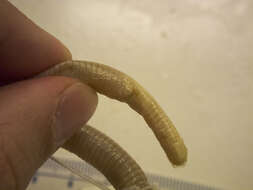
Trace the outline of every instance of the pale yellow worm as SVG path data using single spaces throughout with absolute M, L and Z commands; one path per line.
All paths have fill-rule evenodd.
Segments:
M 108 180 L 113 186 L 117 190 L 131 189 L 135 188 L 140 189 L 153 189 L 154 187 L 149 184 L 147 179 L 143 171 L 133 158 L 115 142 L 113 140 L 96 129 L 86 125 L 78 132 L 65 143 L 63 147 L 64 148 L 74 153 L 81 158 L 93 166 L 101 172 Z
M 67 61 L 57 65 L 38 75 L 38 77 L 47 76 L 63 76 L 75 78 L 90 86 L 96 91 L 113 99 L 115 99 L 126 103 L 143 117 L 149 126 L 153 131 L 165 152 L 168 158 L 174 166 L 183 165 L 187 159 L 187 150 L 175 127 L 162 109 L 150 94 L 133 79 L 127 75 L 111 67 L 105 65 L 92 62 L 82 61 Z M 117 190 L 128 189 L 128 190 L 139 189 L 154 189 L 154 187 L 148 184 L 145 174 L 134 160 L 118 145 L 112 140 L 100 132 L 88 126 L 84 126 L 81 131 L 77 133 L 67 141 L 63 147 L 68 150 L 74 153 L 101 171 Z
M 137 112 L 142 115 L 145 120 L 156 136 L 171 163 L 176 166 L 179 165 L 183 165 L 187 159 L 187 149 L 182 139 L 179 135 L 175 127 L 166 114 L 150 94 L 133 79 L 127 75 L 109 66 L 92 62 L 82 61 L 66 61 L 55 66 L 40 74 L 39 76 L 65 76 L 75 78 L 87 84 L 96 91 L 109 97 L 126 103 Z

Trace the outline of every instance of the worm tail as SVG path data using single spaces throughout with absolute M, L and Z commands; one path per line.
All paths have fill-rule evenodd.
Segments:
M 115 189 L 120 190 L 130 188 L 134 186 L 136 187 L 143 188 L 149 187 L 147 179 L 144 173 L 137 163 L 132 159 L 128 153 L 121 148 L 118 144 L 108 137 L 102 133 L 95 129 L 89 126 L 85 126 L 69 140 L 65 143 L 63 147 L 69 151 L 77 155 L 82 159 L 92 165 L 102 173 L 114 187 Z
M 158 104 L 152 96 L 135 81 L 134 82 L 136 85 L 133 93 L 131 97 L 129 98 L 127 103 L 136 111 L 143 116 L 143 117 L 156 136 L 166 154 L 168 158 L 174 166 L 182 165 L 186 162 L 187 158 L 187 149 L 182 139 L 171 121 L 163 110 Z

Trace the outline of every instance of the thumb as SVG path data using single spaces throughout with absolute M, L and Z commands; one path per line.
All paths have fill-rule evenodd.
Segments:
M 82 127 L 88 120 L 94 112 L 97 104 L 97 96 L 95 92 L 87 86 L 82 84 L 75 80 L 63 77 L 49 77 L 24 81 L 6 86 L 0 88 L 0 189 L 19 190 L 24 190 L 28 184 L 33 174 L 50 155 L 56 151 L 58 147 L 62 145 L 71 135 Z

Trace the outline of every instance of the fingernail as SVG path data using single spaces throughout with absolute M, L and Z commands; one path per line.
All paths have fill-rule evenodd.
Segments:
M 76 83 L 71 86 L 64 91 L 60 98 L 54 118 L 54 122 L 52 126 L 53 134 L 56 146 L 60 146 L 79 129 L 86 124 L 86 123 L 93 114 L 96 108 L 97 102 L 97 96 L 93 89 L 87 86 L 80 83 Z

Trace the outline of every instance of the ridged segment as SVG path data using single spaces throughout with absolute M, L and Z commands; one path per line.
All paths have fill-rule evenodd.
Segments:
M 39 77 L 44 76 L 53 76 L 55 75 L 60 76 L 64 76 L 78 79 L 96 90 L 96 91 L 109 97 L 121 101 L 125 101 L 127 97 L 128 97 L 132 94 L 133 88 L 132 84 L 128 77 L 121 72 L 117 70 L 102 64 L 92 63 L 94 62 L 78 61 L 67 61 L 57 65 L 38 75 Z
M 127 103 L 136 111 L 142 115 L 144 119 L 152 130 L 160 143 L 168 158 L 174 166 L 182 165 L 186 162 L 187 158 L 187 149 L 183 141 L 171 120 L 168 117 L 163 110 L 149 93 L 144 89 L 136 82 L 135 88 L 131 98 L 129 98 Z
M 149 186 L 147 179 L 143 171 L 129 154 L 121 148 L 118 144 L 108 137 L 94 128 L 89 126 L 85 126 L 69 140 L 65 143 L 63 147 L 68 150 L 74 153 L 84 160 L 92 165 L 105 175 L 108 180 L 117 190 L 121 190 L 127 188 L 131 188 L 133 185 L 141 189 Z

